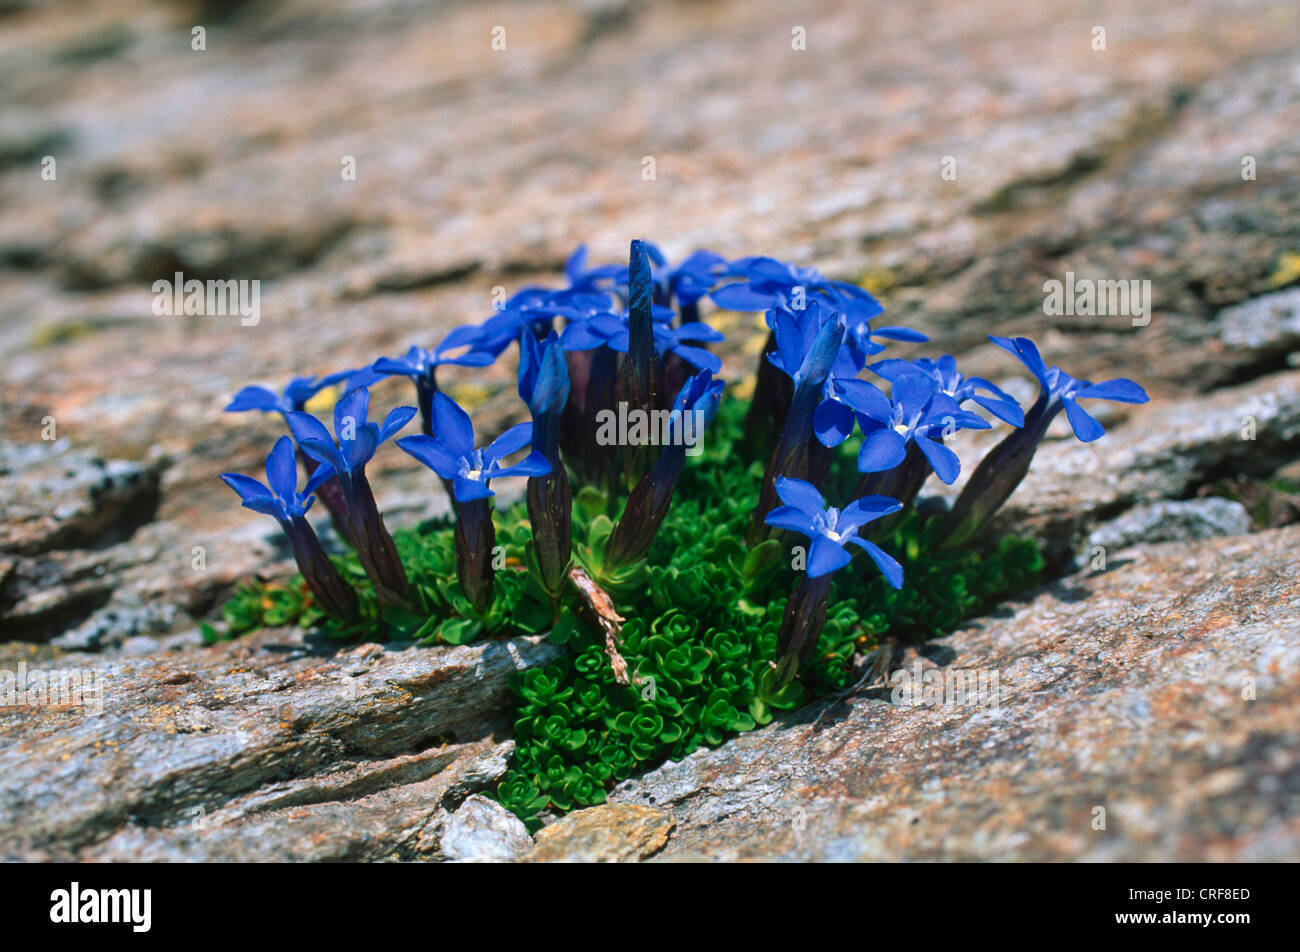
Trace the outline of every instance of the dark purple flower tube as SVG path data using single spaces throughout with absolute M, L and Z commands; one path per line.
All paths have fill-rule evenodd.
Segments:
M 406 437 L 396 441 L 399 447 L 435 472 L 451 486 L 458 507 L 455 535 L 458 580 L 475 610 L 483 613 L 493 602 L 492 551 L 495 535 L 491 517 L 492 479 L 513 476 L 539 477 L 551 473 L 551 466 L 540 452 L 533 451 L 523 460 L 511 466 L 502 466 L 501 460 L 523 449 L 532 439 L 534 424 L 528 421 L 513 426 L 486 447 L 475 449 L 473 424 L 467 413 L 442 392 L 435 396 L 433 410 L 437 439 L 424 435 Z
M 297 567 L 318 605 L 328 614 L 340 620 L 352 620 L 359 614 L 358 600 L 355 591 L 345 580 L 325 552 L 313 528 L 305 518 L 300 516 L 279 521 L 290 542 Z
M 655 351 L 651 273 L 649 256 L 643 242 L 635 240 L 631 243 L 629 270 L 629 310 L 627 350 L 617 382 L 616 400 L 626 405 L 628 413 L 643 413 L 647 419 L 657 407 L 660 384 L 660 370 Z M 654 445 L 647 443 L 625 444 L 620 447 L 627 487 L 634 487 L 654 464 L 657 454 Z
M 490 497 L 481 497 L 460 504 L 453 538 L 457 555 L 457 577 L 463 591 L 476 611 L 483 614 L 491 605 L 494 597 L 494 581 L 492 564 L 495 533 L 491 512 Z
M 295 412 L 286 416 L 302 452 L 336 469 L 346 508 L 347 530 L 353 542 L 358 558 L 375 588 L 376 593 L 383 604 L 401 607 L 409 602 L 409 585 L 392 539 L 384 524 L 364 469 L 380 444 L 396 434 L 416 413 L 413 407 L 399 407 L 390 412 L 382 424 L 367 422 L 369 394 L 365 386 L 353 389 L 339 399 L 334 411 L 334 427 L 338 442 L 320 422 L 308 414 Z
M 705 370 L 689 380 L 675 400 L 669 421 L 669 439 L 652 468 L 632 489 L 622 515 L 608 539 L 605 555 L 605 568 L 615 569 L 631 564 L 645 557 L 669 508 L 675 488 L 683 470 L 688 449 L 697 444 L 716 413 L 724 385 L 722 380 L 714 380 L 710 371 Z
M 533 536 L 532 543 L 541 585 L 553 597 L 558 596 L 570 565 L 572 505 L 570 484 L 559 454 L 559 429 L 562 412 L 567 403 L 570 389 L 566 357 L 557 336 L 553 333 L 541 344 L 529 333 L 521 337 L 519 392 L 533 417 L 533 448 L 543 456 L 550 465 L 550 473 L 530 477 L 527 484 L 526 499 Z

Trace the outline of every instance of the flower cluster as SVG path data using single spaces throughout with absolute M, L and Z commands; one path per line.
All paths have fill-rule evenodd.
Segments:
M 278 413 L 288 426 L 265 460 L 266 483 L 234 472 L 221 476 L 249 509 L 275 517 L 288 538 L 316 618 L 350 635 L 394 631 L 459 643 L 482 632 L 543 631 L 572 649 L 566 662 L 520 681 L 519 762 L 501 797 L 521 813 L 599 801 L 601 786 L 658 757 L 675 756 L 770 719 L 772 711 L 845 676 L 865 641 L 897 624 L 929 632 L 957 622 L 985 597 L 1032 575 L 1033 559 L 1019 543 L 975 539 L 1022 479 L 1051 422 L 1063 411 L 1077 437 L 1088 443 L 1104 433 L 1079 400 L 1146 401 L 1144 390 L 1129 379 L 1092 383 L 1048 366 L 1028 338 L 989 338 L 1021 361 L 1039 383 L 1041 393 L 1028 411 L 990 380 L 962 375 L 954 358 L 880 356 L 888 348 L 926 343 L 916 330 L 875 324 L 884 309 L 867 290 L 765 256 L 735 259 L 699 250 L 674 265 L 650 242 L 632 241 L 627 265 L 591 265 L 584 247 L 566 261 L 564 286 L 522 288 L 482 322 L 455 328 L 436 345 L 325 376 L 296 378 L 282 391 L 246 386 L 226 409 Z M 389 534 L 365 469 L 389 440 L 434 475 L 449 499 L 451 516 L 439 527 Z M 494 367 L 516 349 L 520 422 L 486 434 L 439 384 L 439 368 L 454 374 Z M 761 312 L 768 332 L 749 406 L 727 403 L 711 310 Z M 950 486 L 962 475 L 956 435 L 997 424 L 1011 429 L 972 472 L 950 511 L 923 516 L 914 504 L 931 474 Z M 416 401 L 370 421 L 371 388 L 389 376 L 411 380 Z M 331 558 L 306 516 L 315 495 L 324 501 L 345 553 Z M 522 505 L 498 507 L 496 480 L 526 478 Z M 235 616 L 244 627 L 257 612 L 248 589 Z M 418 414 L 420 433 L 399 435 Z M 787 563 L 795 579 L 775 589 Z M 332 403 L 329 426 L 315 416 Z

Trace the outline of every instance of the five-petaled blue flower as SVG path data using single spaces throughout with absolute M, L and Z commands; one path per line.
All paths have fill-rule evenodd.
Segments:
M 912 361 L 897 359 L 886 359 L 870 365 L 869 370 L 894 383 L 903 376 L 920 374 L 934 380 L 941 392 L 961 403 L 971 400 L 1008 424 L 1019 427 L 1024 425 L 1024 412 L 1015 399 L 984 378 L 963 376 L 957 369 L 955 358 L 947 354 L 937 361 L 927 358 L 919 358 Z
M 271 516 L 284 523 L 303 517 L 314 500 L 313 493 L 320 485 L 334 475 L 334 469 L 328 465 L 318 466 L 301 492 L 297 491 L 298 471 L 292 440 L 287 436 L 282 436 L 276 442 L 265 462 L 266 485 L 251 477 L 236 473 L 223 473 L 220 478 L 241 497 L 243 507 Z
M 1104 435 L 1104 427 L 1075 401 L 1081 399 L 1103 399 L 1136 404 L 1146 403 L 1149 397 L 1141 386 L 1124 377 L 1098 383 L 1072 377 L 1056 366 L 1047 366 L 1033 342 L 1029 338 L 1019 337 L 1012 339 L 990 335 L 989 340 L 1016 356 L 1035 376 L 1042 388 L 1039 401 L 1043 405 L 1041 412 L 1054 415 L 1063 406 L 1076 437 L 1083 442 L 1091 442 Z
M 472 423 L 467 413 L 445 394 L 437 393 L 433 405 L 436 439 L 424 435 L 406 437 L 396 441 L 399 447 L 444 479 L 451 481 L 456 501 L 462 503 L 495 495 L 489 487 L 490 480 L 510 476 L 544 476 L 552 470 L 541 452 L 531 452 L 522 462 L 502 468 L 500 460 L 528 445 L 532 440 L 533 423 L 527 422 L 512 426 L 486 447 L 475 449 Z
M 960 461 L 953 451 L 934 438 L 936 430 L 941 436 L 959 429 L 988 429 L 991 425 L 978 415 L 962 410 L 956 400 L 939 391 L 935 382 L 928 377 L 917 374 L 902 375 L 892 385 L 890 398 L 876 390 L 876 396 L 864 391 L 859 395 L 870 407 L 858 413 L 858 421 L 864 436 L 858 459 L 858 469 L 865 473 L 881 472 L 898 466 L 905 459 L 908 445 L 915 443 L 943 483 L 952 484 L 960 473 Z
M 869 495 L 855 500 L 841 510 L 828 506 L 820 493 L 812 484 L 802 480 L 780 477 L 776 482 L 777 493 L 784 505 L 773 510 L 766 517 L 766 523 L 777 528 L 802 533 L 810 538 L 811 543 L 807 558 L 806 573 L 809 578 L 817 578 L 835 571 L 851 562 L 851 554 L 844 549 L 849 542 L 863 549 L 877 566 L 889 584 L 895 589 L 902 588 L 903 572 L 898 562 L 873 543 L 857 535 L 858 527 L 903 509 L 899 502 L 887 496 Z
M 716 355 L 694 344 L 705 342 L 718 342 L 725 339 L 724 335 L 703 322 L 689 322 L 675 328 L 668 323 L 669 314 L 656 305 L 652 329 L 656 356 L 661 357 L 668 353 L 673 353 L 698 370 L 721 371 L 721 361 Z M 630 344 L 629 315 L 604 312 L 571 321 L 565 328 L 560 338 L 562 346 L 568 351 L 583 351 L 605 346 L 618 353 L 626 353 Z
M 363 386 L 348 391 L 336 404 L 334 410 L 334 428 L 338 443 L 323 424 L 313 416 L 304 412 L 291 412 L 286 415 L 292 432 L 300 447 L 307 456 L 330 465 L 342 476 L 346 477 L 363 470 L 379 446 L 401 430 L 416 413 L 415 407 L 403 406 L 392 409 L 381 424 L 368 422 L 369 390 Z
M 450 355 L 445 345 L 430 351 L 413 344 L 404 356 L 393 358 L 378 358 L 371 367 L 376 374 L 388 376 L 406 376 L 416 378 L 427 377 L 432 369 L 445 364 L 473 367 L 482 367 L 493 363 L 493 355 L 485 351 L 472 349 L 462 354 Z
M 321 391 L 342 381 L 357 373 L 354 368 L 318 378 L 314 376 L 298 377 L 291 380 L 280 395 L 266 387 L 255 385 L 245 386 L 235 394 L 230 404 L 225 408 L 226 412 L 242 412 L 254 410 L 286 414 L 295 411 L 302 411 L 306 404 Z

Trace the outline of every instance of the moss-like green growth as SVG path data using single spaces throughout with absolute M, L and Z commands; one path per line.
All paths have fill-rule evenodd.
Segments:
M 303 585 L 244 585 L 223 609 L 228 637 L 262 626 L 300 621 L 342 640 L 407 640 L 460 644 L 485 636 L 549 633 L 552 641 L 565 645 L 565 657 L 549 666 L 517 673 L 511 683 L 518 700 L 515 761 L 497 792 L 502 803 L 531 824 L 544 808 L 564 811 L 601 802 L 612 783 L 771 721 L 776 714 L 849 686 L 855 679 L 854 656 L 873 649 L 886 634 L 900 640 L 946 633 L 999 597 L 1022 592 L 1035 583 L 1043 564 L 1034 540 L 1005 537 L 988 549 L 931 550 L 938 523 L 909 510 L 878 541 L 904 565 L 905 585 L 892 590 L 877 571 L 841 571 L 814 657 L 795 681 L 778 688 L 771 663 L 777 658 L 777 633 L 794 576 L 792 552 L 773 539 L 749 551 L 742 542 L 762 474 L 760 464 L 745 464 L 732 446 L 740 434 L 744 403 L 725 401 L 700 457 L 691 460 L 646 562 L 622 579 L 601 578 L 625 619 L 620 647 L 632 683 L 616 680 L 601 631 L 582 614 L 577 598 L 553 605 L 528 572 L 530 530 L 522 503 L 497 514 L 496 597 L 485 613 L 475 612 L 457 585 L 451 524 L 441 520 L 393 533 L 414 594 L 414 612 L 382 611 L 356 557 L 340 557 L 336 563 L 361 596 L 363 620 L 345 628 L 313 609 Z M 598 575 L 599 549 L 611 525 L 602 497 L 587 492 L 574 501 L 575 556 Z M 836 450 L 850 473 L 857 445 L 852 440 Z

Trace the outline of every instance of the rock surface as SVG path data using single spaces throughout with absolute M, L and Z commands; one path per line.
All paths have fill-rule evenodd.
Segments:
M 80 689 L 0 708 L 6 770 L 0 776 L 0 828 L 6 831 L 5 853 L 10 857 L 180 859 L 382 859 L 436 853 L 443 809 L 491 786 L 504 773 L 513 744 L 508 738 L 508 673 L 555 658 L 558 648 L 528 638 L 447 649 L 365 645 L 345 650 L 303 639 L 299 632 L 267 631 L 208 649 L 191 649 L 163 659 L 75 654 L 25 661 L 19 652 L 3 659 L 5 670 L 63 672 L 62 682 Z
M 239 509 L 216 474 L 254 471 L 281 428 L 278 419 L 220 412 L 238 387 L 359 365 L 488 315 L 495 289 L 550 282 L 579 240 L 600 260 L 619 260 L 633 235 L 657 239 L 673 257 L 697 247 L 795 259 L 878 290 L 892 323 L 916 326 L 974 372 L 1029 398 L 1025 376 L 985 335 L 1025 333 L 1073 375 L 1138 378 L 1154 397 L 1146 407 L 1098 407 L 1107 438 L 1084 447 L 1059 423 L 998 525 L 1040 537 L 1055 573 L 1068 573 L 1095 533 L 1109 533 L 1106 574 L 1072 576 L 926 651 L 938 665 L 995 669 L 1009 694 L 1000 707 L 971 713 L 892 707 L 877 693 L 820 708 L 624 786 L 610 804 L 543 828 L 528 858 L 1297 858 L 1294 534 L 1300 515 L 1300 370 L 1294 369 L 1300 238 L 1300 80 L 1292 49 L 1300 12 L 1270 0 L 1168 0 L 1073 9 L 1000 0 L 871 8 L 825 0 L 663 0 L 497 5 L 293 0 L 232 4 L 97 0 L 70 17 L 56 4 L 13 2 L 0 11 L 0 596 L 0 678 L 20 665 L 102 673 L 109 687 L 100 716 L 61 706 L 0 708 L 0 823 L 7 857 L 64 859 L 441 859 L 523 855 L 527 844 L 475 794 L 491 787 L 510 754 L 503 675 L 554 650 L 526 641 L 459 649 L 341 649 L 280 631 L 205 649 L 196 630 L 241 579 L 286 577 L 292 565 L 271 521 Z M 261 319 L 155 315 L 152 282 L 175 275 L 261 281 Z M 399 452 L 380 452 L 369 471 L 390 523 L 406 524 L 446 508 L 435 479 Z M 1151 283 L 1138 312 L 1083 318 L 1046 313 L 1044 282 L 1078 276 Z M 511 362 L 442 378 L 489 431 L 519 418 Z M 745 390 L 761 340 L 748 316 L 725 315 L 724 375 Z M 1179 533 L 1178 544 L 1111 551 L 1151 531 Z M 411 401 L 404 380 L 376 386 L 377 406 Z M 996 435 L 971 434 L 961 452 L 968 473 Z M 1254 676 L 1257 701 L 1238 704 L 1237 674 Z
M 1105 573 L 1064 578 L 1027 602 L 925 646 L 925 656 L 909 656 L 891 684 L 841 702 L 825 702 L 712 751 L 703 751 L 616 787 L 611 806 L 642 804 L 667 813 L 674 826 L 656 860 L 877 860 L 1296 861 L 1300 856 L 1300 676 L 1300 570 L 1295 559 L 1300 527 L 1246 537 L 1130 548 Z M 538 835 L 547 859 L 583 858 L 591 841 L 619 834 L 618 812 L 599 808 L 572 817 Z M 938 664 L 949 677 L 959 671 L 986 677 L 981 689 L 913 696 L 920 704 L 891 703 L 892 694 Z
M 608 803 L 571 813 L 538 832 L 535 848 L 524 858 L 531 862 L 617 862 L 642 860 L 651 857 L 666 845 L 674 825 L 674 817 L 663 811 L 633 803 Z
M 473 795 L 466 799 L 447 822 L 441 838 L 441 850 L 444 858 L 464 862 L 485 862 L 518 860 L 533 847 L 533 841 L 522 822 L 498 803 L 480 795 Z
M 1142 542 L 1151 543 L 1200 539 L 1245 534 L 1251 530 L 1251 518 L 1242 503 L 1217 497 L 1205 497 L 1192 500 L 1162 502 L 1136 507 L 1118 518 L 1100 526 L 1089 535 L 1089 545 L 1114 550 Z

